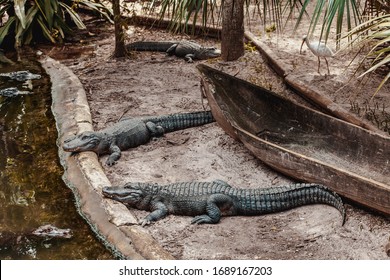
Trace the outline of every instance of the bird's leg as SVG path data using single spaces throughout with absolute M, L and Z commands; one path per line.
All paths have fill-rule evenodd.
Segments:
M 318 60 L 318 72 L 320 75 L 320 58 L 321 57 L 317 56 Z
M 330 75 L 330 72 L 328 62 L 326 58 L 327 57 L 324 57 L 326 62 L 328 71 L 328 75 Z

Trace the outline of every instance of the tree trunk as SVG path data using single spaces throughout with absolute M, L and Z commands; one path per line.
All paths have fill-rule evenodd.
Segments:
M 244 54 L 244 0 L 223 0 L 222 21 L 222 31 L 221 35 L 222 39 L 221 44 L 222 59 L 225 61 L 229 61 L 236 60 Z
M 114 57 L 124 57 L 126 54 L 125 46 L 124 41 L 124 34 L 123 30 L 121 14 L 120 9 L 120 1 L 118 0 L 112 0 L 112 5 L 114 17 L 115 37 L 115 44 Z

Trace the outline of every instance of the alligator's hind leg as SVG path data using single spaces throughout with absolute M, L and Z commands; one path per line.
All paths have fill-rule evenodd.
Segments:
M 155 124 L 156 123 L 150 122 L 148 122 L 145 124 L 147 128 L 150 132 L 152 137 L 161 137 L 164 133 L 164 128 Z
M 178 44 L 173 44 L 172 46 L 167 49 L 166 53 L 169 55 L 174 55 L 176 50 L 176 46 L 177 48 Z
M 207 199 L 207 203 L 206 210 L 207 214 L 194 217 L 191 222 L 193 224 L 201 224 L 205 223 L 214 224 L 219 222 L 222 215 L 221 211 L 231 213 L 233 208 L 234 208 L 233 201 L 231 197 L 227 195 L 218 193 L 218 194 L 209 195 L 211 196 Z

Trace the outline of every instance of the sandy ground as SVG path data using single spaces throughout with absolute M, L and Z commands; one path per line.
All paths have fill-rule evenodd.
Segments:
M 224 217 L 218 225 L 190 225 L 191 217 L 170 216 L 147 227 L 151 235 L 169 252 L 178 259 L 388 259 L 384 248 L 389 239 L 390 223 L 387 219 L 347 204 L 347 222 L 341 227 L 341 217 L 335 208 L 322 205 L 305 206 L 284 212 L 254 217 Z M 92 38 L 87 52 L 75 59 L 60 57 L 58 49 L 51 52 L 53 56 L 63 60 L 79 77 L 87 92 L 95 129 L 99 130 L 114 123 L 123 117 L 174 113 L 203 110 L 202 102 L 207 106 L 207 101 L 201 98 L 199 74 L 195 67 L 197 63 L 189 64 L 180 59 L 157 53 L 136 53 L 127 59 L 112 59 L 113 45 L 113 28 L 101 32 L 98 38 Z M 288 184 L 294 181 L 270 169 L 252 155 L 245 147 L 228 136 L 217 124 L 207 125 L 168 134 L 143 146 L 123 152 L 122 157 L 114 167 L 105 166 L 106 155 L 99 158 L 112 185 L 130 181 L 154 182 L 163 184 L 184 181 L 211 181 L 219 178 L 235 186 L 251 188 Z M 269 68 L 258 53 L 249 51 L 237 62 L 226 63 L 217 59 L 207 62 L 215 67 L 261 85 L 301 103 L 305 102 L 287 89 L 282 82 Z M 335 83 L 332 88 L 318 82 L 334 77 L 342 84 L 346 76 L 339 74 L 338 63 L 345 65 L 346 61 L 339 61 L 331 66 L 332 77 L 316 74 L 316 58 L 309 54 L 299 55 L 299 39 L 295 38 L 285 42 L 291 45 L 291 49 L 281 51 L 281 55 L 289 58 L 287 62 L 294 66 L 298 74 L 307 75 L 309 81 L 316 83 L 334 93 Z M 131 40 L 184 38 L 161 31 L 137 28 L 131 28 Z M 219 45 L 218 41 L 192 38 L 204 45 Z M 344 94 L 339 104 L 351 107 Z M 132 210 L 138 218 L 144 217 L 147 212 Z M 283 39 L 268 42 L 276 47 Z M 367 97 L 361 95 L 357 101 L 363 104 Z M 380 98 L 388 101 L 389 96 L 381 93 Z

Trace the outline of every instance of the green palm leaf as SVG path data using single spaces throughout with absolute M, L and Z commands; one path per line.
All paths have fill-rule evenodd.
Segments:
M 41 0 L 41 1 L 43 5 L 43 9 L 46 21 L 47 21 L 48 28 L 51 30 L 53 27 L 54 15 L 57 11 L 56 7 L 58 4 L 57 0 Z
M 314 33 L 318 25 L 321 25 L 321 31 L 319 40 L 327 41 L 334 24 L 335 24 L 336 31 L 337 47 L 340 46 L 339 42 L 344 27 L 349 31 L 355 26 L 359 24 L 361 20 L 361 13 L 359 9 L 358 0 L 317 0 L 315 8 L 312 14 L 309 30 L 308 29 L 309 36 Z M 303 17 L 312 1 L 308 0 L 304 0 L 301 11 L 295 26 L 295 31 L 302 21 Z M 298 2 L 300 0 L 294 0 L 294 2 Z
M 14 17 L 10 17 L 6 23 L 5 25 L 0 28 L 0 44 L 2 43 L 5 38 L 9 33 L 10 28 L 15 24 L 16 20 L 16 18 Z
M 360 63 L 359 68 L 361 68 L 364 61 L 371 59 L 372 61 L 369 69 L 365 71 L 358 77 L 360 78 L 364 76 L 377 70 L 382 67 L 390 67 L 390 14 L 386 14 L 371 19 L 359 25 L 346 34 L 345 36 L 356 36 L 353 42 L 354 43 L 362 46 L 373 45 L 373 46 L 370 50 L 364 57 Z M 373 95 L 374 96 L 388 80 L 390 76 L 390 74 L 387 74 L 382 81 L 378 87 Z
M 31 35 L 32 37 L 32 28 L 30 28 L 31 25 L 36 15 L 39 10 L 37 6 L 32 6 L 28 11 L 25 18 L 25 27 L 23 28 L 17 28 L 15 37 L 17 42 L 21 42 L 24 35 L 28 33 L 30 37 Z M 27 40 L 31 40 L 30 38 Z
M 37 21 L 39 25 L 41 28 L 43 34 L 47 39 L 53 43 L 56 43 L 56 41 L 54 37 L 52 36 L 51 32 L 47 27 L 41 15 L 40 14 L 37 18 Z
M 24 29 L 26 24 L 25 21 L 25 6 L 26 0 L 14 0 L 14 8 L 15 14 L 19 20 L 20 23 L 23 29 Z
M 113 13 L 112 9 L 107 7 L 103 4 L 98 2 L 94 2 L 87 0 L 80 0 L 77 2 L 81 5 L 83 5 L 97 12 L 107 19 L 109 22 L 113 24 Z
M 79 15 L 70 7 L 66 4 L 62 2 L 60 2 L 59 5 L 65 9 L 72 19 L 72 20 L 76 25 L 79 29 L 86 29 L 86 27 L 83 22 Z
M 79 5 L 83 5 L 95 11 L 107 19 L 112 23 L 112 10 L 99 0 L 11 0 L 0 0 L 0 16 L 3 16 L 6 12 L 11 16 L 5 25 L 0 28 L 0 44 L 2 44 L 7 34 L 15 37 L 16 46 L 27 44 L 33 41 L 36 34 L 41 34 L 51 42 L 55 42 L 62 41 L 63 38 L 72 31 L 69 25 L 66 21 L 69 17 L 74 22 L 77 28 L 84 29 L 86 28 L 80 16 L 74 8 Z M 67 18 L 66 14 L 70 15 Z

